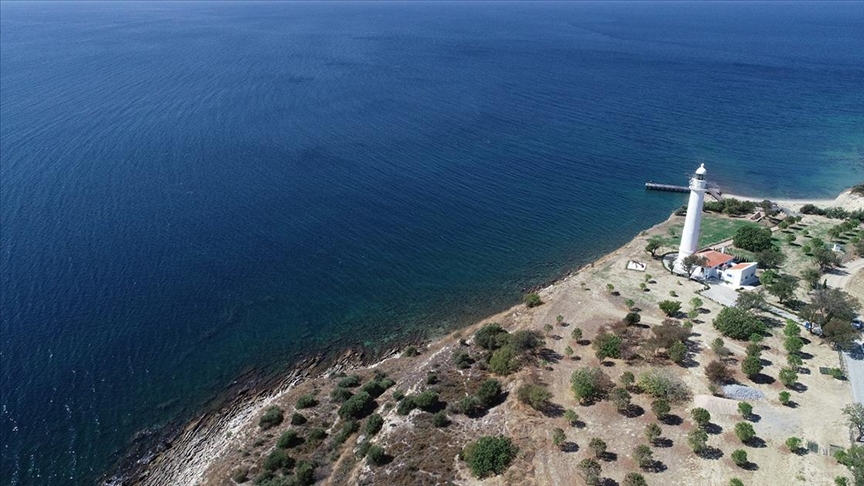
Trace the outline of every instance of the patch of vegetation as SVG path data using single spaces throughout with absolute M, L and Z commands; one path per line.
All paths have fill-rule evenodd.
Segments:
M 369 449 L 366 456 L 369 464 L 375 466 L 380 466 L 386 463 L 388 459 L 384 450 L 382 446 L 376 445 L 372 445 Z
M 602 361 L 608 358 L 620 358 L 621 352 L 622 338 L 605 330 L 601 330 L 593 340 L 592 346 L 598 359 Z
M 734 431 L 736 435 L 741 441 L 745 443 L 751 440 L 756 436 L 755 431 L 750 423 L 746 422 L 740 422 L 735 425 Z
M 581 403 L 591 403 L 601 398 L 604 394 L 610 382 L 609 378 L 598 368 L 594 367 L 592 368 L 583 368 L 575 370 L 571 376 L 571 383 L 575 398 Z
M 290 429 L 281 434 L 276 443 L 277 448 L 283 449 L 287 449 L 292 448 L 302 443 L 302 439 L 298 435 L 296 431 Z
M 659 308 L 669 317 L 673 317 L 679 313 L 682 305 L 679 301 L 664 300 L 658 303 Z
M 511 374 L 519 370 L 521 366 L 519 360 L 519 355 L 511 346 L 506 345 L 494 351 L 489 361 L 489 368 L 493 373 L 504 376 Z
M 339 417 L 344 420 L 351 419 L 357 419 L 362 418 L 370 412 L 374 405 L 373 399 L 367 392 L 361 391 L 351 397 L 343 403 L 338 412 Z
M 344 377 L 337 384 L 338 387 L 345 388 L 351 388 L 359 386 L 361 382 L 359 376 L 355 374 Z
M 535 410 L 542 411 L 548 407 L 552 395 L 545 387 L 527 383 L 520 386 L 517 391 L 517 396 L 519 401 L 530 406 Z
M 690 396 L 690 391 L 686 384 L 679 378 L 666 370 L 650 369 L 643 372 L 639 375 L 638 384 L 639 388 L 654 398 L 661 398 L 666 400 L 671 403 L 679 403 L 687 400 Z
M 296 413 L 293 413 L 290 421 L 291 425 L 293 425 L 297 426 L 305 424 L 308 420 L 306 417 L 299 413 L 295 412 Z
M 295 464 L 295 460 L 289 456 L 287 452 L 280 448 L 276 448 L 266 458 L 262 467 L 267 471 L 275 471 L 280 469 L 289 470 L 293 468 Z
M 384 420 L 382 416 L 376 413 L 370 415 L 365 423 L 364 432 L 367 436 L 374 436 L 383 428 Z
M 771 229 L 759 226 L 743 226 L 737 229 L 733 238 L 733 243 L 735 247 L 754 252 L 758 252 L 767 250 L 773 246 Z
M 268 408 L 259 420 L 259 425 L 262 430 L 266 430 L 279 425 L 283 422 L 284 418 L 282 409 L 277 406 L 272 406 Z
M 765 333 L 765 325 L 763 321 L 749 312 L 737 307 L 724 307 L 718 314 L 713 323 L 714 327 L 725 336 L 739 340 L 747 340 L 753 333 Z
M 538 293 L 530 293 L 524 296 L 524 301 L 525 305 L 529 308 L 533 308 L 539 306 L 543 304 L 543 302 L 540 297 Z
M 460 459 L 466 461 L 473 475 L 478 478 L 501 474 L 507 469 L 519 450 L 512 442 L 510 438 L 499 435 L 500 436 L 485 436 L 465 446 L 460 453 Z
M 601 465 L 595 460 L 590 458 L 585 458 L 577 464 L 577 471 L 588 486 L 595 486 L 600 484 Z
M 304 394 L 298 398 L 296 405 L 297 409 L 304 409 L 313 407 L 317 405 L 318 403 L 317 399 L 311 394 Z
M 749 464 L 748 457 L 746 451 L 741 449 L 737 449 L 731 453 L 731 458 L 734 464 L 740 467 L 744 467 Z
M 509 340 L 509 333 L 498 324 L 497 323 L 493 323 L 482 326 L 474 335 L 474 342 L 479 346 L 484 349 L 491 351 L 495 350 L 507 344 Z

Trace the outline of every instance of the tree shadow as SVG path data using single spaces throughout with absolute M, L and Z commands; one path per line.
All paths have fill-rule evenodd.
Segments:
M 760 422 L 762 417 L 760 415 L 753 413 L 752 413 L 745 417 L 744 416 L 745 420 L 747 420 L 751 422 L 756 423 Z
M 776 379 L 762 373 L 759 373 L 750 378 L 752 382 L 758 384 L 769 385 L 775 383 Z
M 630 406 L 625 410 L 620 413 L 629 418 L 634 418 L 639 417 L 645 414 L 644 408 L 638 405 L 634 404 L 630 404 Z
M 562 452 L 569 453 L 573 453 L 578 452 L 580 448 L 579 447 L 577 443 L 569 441 L 565 441 L 560 447 Z
M 760 358 L 760 362 L 764 368 L 772 365 L 773 363 L 772 361 L 764 358 Z
M 601 478 L 598 482 L 598 486 L 619 486 L 618 482 L 611 478 Z
M 553 340 L 558 341 L 562 340 L 563 339 L 562 336 L 561 336 L 557 334 L 554 334 L 550 336 Z
M 549 403 L 541 412 L 544 416 L 552 418 L 562 417 L 564 415 L 565 409 L 560 405 L 553 403 Z
M 679 416 L 674 414 L 668 414 L 660 420 L 663 424 L 671 426 L 679 426 L 683 423 L 683 419 Z
M 720 425 L 713 423 L 707 423 L 703 428 L 704 431 L 709 434 L 714 435 L 718 435 L 722 433 L 723 429 Z
M 803 360 L 809 360 L 813 358 L 814 356 L 811 354 L 806 352 L 800 351 L 798 353 L 799 357 Z
M 671 439 L 663 437 L 659 437 L 652 442 L 653 445 L 658 448 L 669 448 L 673 446 L 673 442 Z
M 748 462 L 740 466 L 743 469 L 749 471 L 755 471 L 759 470 L 759 466 L 755 463 L 748 461 Z
M 668 469 L 666 465 L 662 461 L 656 460 L 652 460 L 641 469 L 652 472 L 656 473 L 660 473 Z
M 795 382 L 790 388 L 789 386 L 790 389 L 799 393 L 802 393 L 808 390 L 809 388 L 805 385 L 799 382 Z
M 606 451 L 598 458 L 606 462 L 613 462 L 617 461 L 618 457 L 617 453 Z
M 705 459 L 717 460 L 723 457 L 723 451 L 715 447 L 707 446 L 703 450 L 698 453 L 698 456 Z
M 542 348 L 538 353 L 539 357 L 544 360 L 550 363 L 558 363 L 563 356 L 552 350 L 548 348 Z
M 764 448 L 767 446 L 765 441 L 762 439 L 758 437 L 754 437 L 745 442 L 747 446 L 755 448 Z

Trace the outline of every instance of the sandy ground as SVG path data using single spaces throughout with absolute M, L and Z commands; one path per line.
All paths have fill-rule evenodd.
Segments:
M 632 401 L 644 412 L 632 417 L 622 417 L 607 400 L 588 407 L 575 402 L 569 383 L 571 372 L 586 365 L 600 366 L 590 346 L 574 342 L 569 337 L 574 326 L 583 329 L 585 339 L 592 339 L 601 326 L 621 319 L 627 311 L 625 300 L 631 298 L 642 311 L 642 325 L 657 325 L 665 318 L 656 305 L 660 300 L 678 300 L 689 310 L 689 300 L 703 290 L 700 284 L 671 275 L 643 249 L 650 236 L 663 233 L 681 218 L 674 218 L 643 233 L 622 248 L 539 292 L 545 304 L 532 310 L 520 305 L 431 343 L 416 358 L 394 357 L 374 366 L 395 379 L 400 390 L 424 390 L 427 372 L 451 368 L 453 353 L 466 348 L 458 342 L 485 323 L 498 322 L 509 329 L 542 329 L 547 323 L 555 326 L 545 343 L 552 353 L 547 367 L 528 366 L 517 374 L 500 378 L 505 389 L 513 391 L 522 383 L 535 380 L 548 386 L 558 410 L 575 409 L 583 425 L 571 429 L 559 414 L 542 414 L 519 403 L 512 392 L 510 398 L 478 420 L 454 414 L 440 446 L 428 445 L 429 435 L 411 440 L 420 430 L 417 415 L 397 416 L 393 409 L 384 408 L 385 430 L 377 439 L 386 449 L 404 451 L 391 465 L 376 471 L 352 458 L 351 446 L 336 460 L 323 484 L 440 484 L 448 473 L 456 484 L 580 484 L 575 465 L 590 454 L 587 446 L 591 436 L 604 438 L 614 459 L 602 461 L 602 476 L 620 484 L 626 473 L 640 470 L 630 457 L 634 447 L 645 442 L 642 435 L 645 426 L 655 421 L 647 396 L 635 394 Z M 738 382 L 761 390 L 766 398 L 752 402 L 757 419 L 752 423 L 763 446 L 743 446 L 731 432 L 740 418 L 725 399 L 713 398 L 702 366 L 716 358 L 707 346 L 718 335 L 710 323 L 722 306 L 704 298 L 700 316 L 694 322 L 688 366 L 660 364 L 688 383 L 698 403 L 712 411 L 712 432 L 708 444 L 720 451 L 720 458 L 708 459 L 696 456 L 687 446 L 686 435 L 694 427 L 689 415 L 696 402 L 675 406 L 672 413 L 682 419 L 678 425 L 662 425 L 665 446 L 653 447 L 654 457 L 663 467 L 655 472 L 643 472 L 650 484 L 726 485 L 732 477 L 739 477 L 747 484 L 833 484 L 833 478 L 847 471 L 827 455 L 831 446 L 848 446 L 848 433 L 839 410 L 852 400 L 849 383 L 819 374 L 819 367 L 838 367 L 840 357 L 826 345 L 815 341 L 805 345 L 806 360 L 799 378 L 800 387 L 793 394 L 794 408 L 780 405 L 777 397 L 783 386 L 774 379 L 785 362 L 780 329 L 764 341 L 765 375 L 772 378 L 762 383 L 751 383 L 733 364 Z M 245 404 L 204 431 L 191 427 L 186 435 L 152 464 L 141 484 L 198 484 L 231 485 L 230 472 L 243 464 L 256 464 L 267 449 L 250 452 L 250 443 L 261 436 L 256 420 L 266 406 L 277 403 L 290 415 L 298 394 L 327 389 L 332 384 L 324 372 L 320 378 L 303 379 Z M 504 475 L 481 481 L 473 480 L 455 454 L 468 441 L 494 433 L 508 434 L 520 447 L 520 455 Z M 652 365 L 609 359 L 602 369 L 615 381 L 624 370 L 637 374 Z M 793 434 L 815 444 L 817 453 L 793 454 L 786 450 L 783 442 Z M 728 457 L 738 447 L 746 450 L 754 467 L 747 470 L 735 466 Z M 555 426 L 565 429 L 568 442 L 566 451 L 552 446 L 550 436 Z M 746 343 L 725 340 L 735 359 L 742 359 Z M 852 290 L 864 288 L 860 270 L 844 283 Z M 625 270 L 630 259 L 647 263 L 646 272 Z M 838 199 L 847 209 L 864 201 L 842 196 Z M 429 470 L 429 457 L 434 457 L 442 469 Z M 462 372 L 448 371 L 457 380 L 471 378 Z M 576 351 L 572 359 L 564 357 L 568 345 Z M 555 325 L 557 315 L 563 316 L 565 327 Z M 392 397 L 389 390 L 380 400 L 384 404 Z M 287 425 L 272 433 L 277 436 Z M 435 446 L 437 452 L 422 448 Z M 356 371 L 369 373 L 370 367 Z
M 794 211 L 798 211 L 803 206 L 807 204 L 812 204 L 823 208 L 830 207 L 842 207 L 850 211 L 859 210 L 864 210 L 864 197 L 853 194 L 848 190 L 843 192 L 834 199 L 770 199 L 774 202 L 781 206 Z M 725 197 L 757 202 L 761 202 L 764 198 L 737 195 L 730 193 L 723 193 Z

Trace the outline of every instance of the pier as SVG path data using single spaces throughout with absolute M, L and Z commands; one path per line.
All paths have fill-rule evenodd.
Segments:
M 691 189 L 687 186 L 684 186 L 668 184 L 664 184 L 651 182 L 647 182 L 645 185 L 646 190 L 650 190 L 672 192 L 689 193 Z M 722 201 L 723 199 L 722 193 L 717 187 L 709 187 L 706 191 L 717 201 Z

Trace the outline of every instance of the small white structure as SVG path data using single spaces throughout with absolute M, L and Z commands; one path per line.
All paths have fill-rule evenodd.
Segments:
M 705 179 L 706 169 L 702 163 L 689 182 L 690 194 L 685 221 L 678 253 L 674 266 L 675 271 L 679 273 L 687 273 L 683 270 L 682 263 L 685 258 L 696 252 L 700 233 L 701 219 L 704 202 L 704 198 L 707 187 L 707 182 Z
M 704 259 L 705 264 L 694 272 L 694 277 L 708 280 L 713 279 L 723 279 L 723 271 L 734 261 L 735 256 L 713 250 L 706 250 L 696 254 Z
M 733 287 L 737 288 L 745 286 L 755 285 L 758 281 L 757 276 L 756 278 L 757 263 L 753 262 L 747 263 L 739 263 L 725 269 L 722 273 L 722 279 Z

